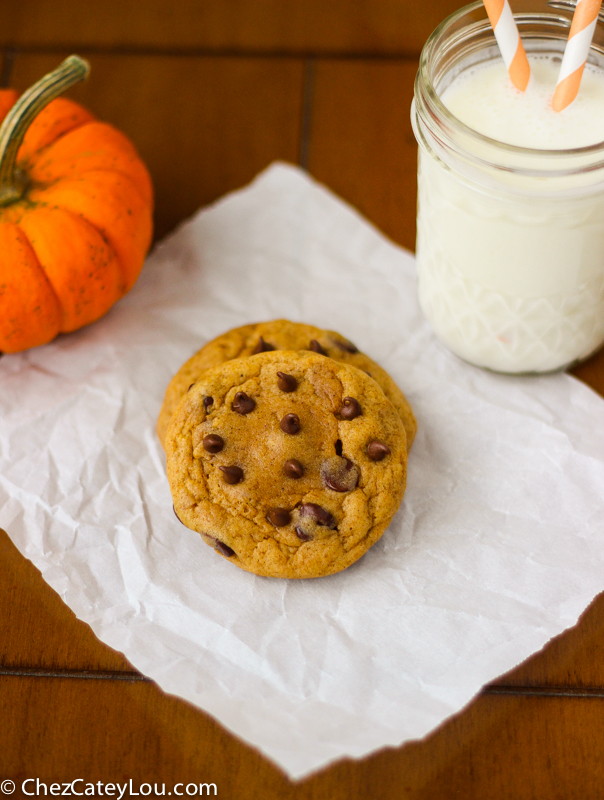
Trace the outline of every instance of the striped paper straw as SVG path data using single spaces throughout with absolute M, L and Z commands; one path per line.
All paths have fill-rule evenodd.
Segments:
M 521 91 L 525 91 L 530 77 L 530 66 L 523 46 L 509 5 L 508 0 L 483 0 L 489 19 L 510 78 L 514 86 Z
M 552 103 L 554 110 L 561 111 L 569 105 L 576 98 L 595 29 L 602 0 L 578 0 L 574 13 L 570 30 Z

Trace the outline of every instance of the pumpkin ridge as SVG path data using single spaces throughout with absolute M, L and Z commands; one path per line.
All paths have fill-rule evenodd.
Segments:
M 78 177 L 83 177 L 89 173 L 101 172 L 120 176 L 127 179 L 140 198 L 151 207 L 151 212 L 153 209 L 153 198 L 149 199 L 141 189 L 139 184 L 133 175 L 121 169 L 102 167 L 96 167 L 78 172 Z M 30 172 L 25 165 L 27 163 L 23 161 L 18 164 L 27 177 L 27 187 L 26 194 L 29 189 L 43 190 L 47 188 L 53 187 L 65 180 L 73 179 L 70 175 L 59 175 L 54 180 L 48 181 L 35 180 L 30 178 Z
M 19 166 L 37 159 L 43 155 L 45 150 L 51 147 L 58 142 L 64 137 L 77 130 L 97 120 L 86 120 L 73 126 L 73 127 L 60 133 L 56 138 L 44 145 L 32 151 L 23 159 L 18 159 Z
M 124 174 L 138 185 L 144 199 L 151 204 L 153 196 L 153 190 L 150 176 L 136 149 L 123 133 L 108 123 L 94 119 L 81 126 L 70 131 L 60 138 L 51 143 L 45 148 L 40 157 L 31 162 L 31 171 L 42 177 L 49 169 L 53 177 L 70 177 L 74 158 L 83 159 L 97 156 L 104 151 L 109 157 L 102 166 L 99 162 L 89 166 L 94 170 L 104 169 Z M 87 171 L 85 167 L 77 171 L 82 176 Z M 91 127 L 90 136 L 85 136 L 87 127 Z M 55 169 L 57 165 L 61 165 L 60 170 Z
M 61 309 L 61 304 L 60 299 L 55 289 L 46 272 L 40 262 L 37 254 L 26 232 L 16 223 L 12 223 L 19 232 L 24 238 L 34 257 L 37 268 L 43 277 L 57 303 L 58 308 Z
M 60 331 L 64 333 L 74 331 L 97 320 L 107 312 L 112 305 L 124 295 L 125 291 L 121 265 L 112 247 L 108 246 L 96 228 L 82 216 L 59 207 L 55 209 L 38 207 L 25 218 L 21 226 L 26 233 L 42 268 L 46 273 L 60 301 L 61 313 Z
M 102 231 L 83 214 L 77 214 L 66 208 L 61 207 L 62 212 L 77 220 L 84 220 L 101 238 L 114 257 L 119 266 L 119 270 L 122 281 L 122 285 L 120 287 L 121 297 L 126 293 L 127 279 L 127 272 L 123 263 L 113 246 Z
M 74 214 L 81 215 L 105 235 L 123 268 L 128 290 L 132 287 L 138 276 L 152 240 L 151 220 L 146 200 L 137 189 L 138 185 L 129 175 L 106 170 L 90 170 L 84 175 L 67 177 L 50 187 L 30 190 L 29 198 L 39 206 L 69 210 Z M 103 202 L 98 202 L 99 198 L 104 198 Z
M 33 156 L 35 158 L 48 146 L 60 139 L 69 132 L 74 131 L 95 119 L 94 115 L 77 102 L 60 96 L 53 100 L 39 112 L 26 130 L 17 158 Z
M 26 195 L 10 206 L 0 207 L 0 223 L 10 223 L 19 226 L 20 221 L 25 213 L 42 204 L 32 200 Z
M 102 172 L 112 175 L 117 175 L 129 181 L 129 183 L 143 201 L 148 202 L 147 198 L 140 188 L 133 176 L 122 170 L 96 167 L 95 168 L 83 171 L 78 173 L 78 179 L 82 178 L 90 173 Z M 26 173 L 28 180 L 28 186 L 25 197 L 27 197 L 27 192 L 31 189 L 42 191 L 55 186 L 65 180 L 75 180 L 70 176 L 57 176 L 54 180 L 46 182 L 29 179 L 29 173 L 24 166 L 25 162 L 19 162 L 19 166 Z M 0 207 L 0 214 L 2 209 Z

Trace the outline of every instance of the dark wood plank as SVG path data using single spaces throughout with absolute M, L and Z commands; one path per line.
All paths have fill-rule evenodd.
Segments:
M 97 0 L 61 0 L 22 0 L 18 3 L 3 3 L 3 23 L 0 27 L 0 43 L 20 47 L 73 47 L 195 49 L 291 53 L 320 52 L 341 53 L 418 54 L 427 36 L 444 17 L 464 4 L 458 0 L 432 0 L 428 4 L 402 0 L 333 0 L 327 4 L 319 0 L 308 0 L 302 3 L 291 0 L 182 0 L 168 5 L 162 0 Z
M 4 531 L 0 530 L 0 610 L 0 670 L 36 669 L 41 670 L 87 670 L 128 672 L 133 669 L 123 655 L 100 643 L 88 625 L 80 621 L 53 590 L 44 581 L 40 573 L 33 564 L 22 556 Z
M 9 85 L 13 57 L 11 52 L 7 50 L 0 50 L 0 89 L 5 88 Z
M 385 750 L 371 758 L 371 775 L 379 795 L 380 775 L 384 775 L 392 788 L 385 797 L 396 797 L 396 784 L 400 787 L 398 796 L 410 800 L 431 800 L 435 798 L 463 798 L 467 800 L 534 800 L 538 798 L 558 798 L 566 800 L 598 798 L 601 792 L 604 707 L 601 699 L 483 695 L 423 742 L 408 745 L 394 754 Z
M 0 733 L 0 774 L 20 785 L 25 778 L 35 776 L 49 783 L 68 781 L 80 776 L 87 781 L 126 782 L 132 779 L 135 787 L 143 782 L 168 784 L 165 796 L 176 782 L 216 782 L 220 797 L 243 797 L 237 791 L 238 786 L 263 785 L 282 787 L 288 782 L 251 748 L 241 744 L 208 716 L 197 711 L 186 703 L 165 695 L 152 683 L 130 683 L 113 681 L 8 677 L 0 677 L 0 713 L 3 723 Z
M 416 145 L 410 122 L 410 108 L 413 95 L 413 86 L 418 64 L 417 60 L 390 62 L 369 61 L 349 62 L 318 60 L 314 72 L 309 167 L 310 173 L 355 206 L 393 240 L 414 251 L 415 245 L 416 173 Z
M 226 58 L 92 55 L 90 79 L 68 93 L 87 107 L 100 118 L 118 127 L 130 137 L 150 169 L 156 193 L 156 237 L 160 237 L 199 208 L 225 193 L 246 183 L 274 159 L 297 162 L 299 156 L 304 77 L 304 62 L 299 59 Z M 12 70 L 11 85 L 22 91 L 57 65 L 65 54 L 17 54 Z
M 589 385 L 602 396 L 604 396 L 604 349 L 602 349 L 588 360 L 581 364 L 571 370 L 572 374 Z
M 504 685 L 520 687 L 553 687 L 588 688 L 604 690 L 604 595 L 599 595 L 582 615 L 577 625 L 554 638 L 539 652 L 533 655 L 515 669 L 493 682 L 493 685 Z
M 0 677 L 0 775 L 20 785 L 25 778 L 38 777 L 46 783 L 70 781 L 77 777 L 90 782 L 132 782 L 135 789 L 142 783 L 166 783 L 166 796 L 176 782 L 215 783 L 220 797 L 238 800 L 346 800 L 424 800 L 459 797 L 469 800 L 532 800 L 536 798 L 599 799 L 604 778 L 604 698 L 531 697 L 484 694 L 424 741 L 384 750 L 357 762 L 347 759 L 295 785 L 254 749 L 234 738 L 208 716 L 163 693 L 152 683 Z

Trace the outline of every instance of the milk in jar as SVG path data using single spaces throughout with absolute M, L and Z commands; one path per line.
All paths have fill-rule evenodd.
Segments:
M 604 342 L 604 75 L 604 62 L 587 64 L 578 98 L 562 113 L 553 111 L 551 104 L 567 28 L 551 40 L 522 33 L 531 68 L 531 78 L 526 93 L 515 89 L 495 48 L 488 44 L 488 28 L 483 31 L 483 46 L 467 49 L 442 69 L 431 96 L 416 85 L 414 127 L 419 143 L 417 263 L 419 303 L 438 337 L 458 356 L 479 366 L 510 373 L 548 372 L 586 358 Z

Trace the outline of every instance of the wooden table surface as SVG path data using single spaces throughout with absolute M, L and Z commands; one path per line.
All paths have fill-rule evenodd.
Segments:
M 201 206 L 242 185 L 276 158 L 298 164 L 355 206 L 397 243 L 414 249 L 416 147 L 408 116 L 421 45 L 436 24 L 461 4 L 454 0 L 343 0 L 294 2 L 290 0 L 93 0 L 1 0 L 0 7 L 1 84 L 24 89 L 71 51 L 88 57 L 93 68 L 89 82 L 70 92 L 99 116 L 121 128 L 131 137 L 152 171 L 157 197 L 156 234 L 160 237 Z M 275 766 L 204 713 L 161 692 L 156 685 L 136 672 L 122 655 L 99 643 L 88 626 L 78 620 L 0 531 L 0 780 L 38 777 L 47 784 L 72 780 L 164 784 L 214 782 L 220 797 L 236 800 L 335 800 L 455 798 L 602 798 L 604 794 L 604 601 L 597 597 L 575 626 L 510 673 L 488 685 L 468 707 L 421 742 L 383 750 L 359 761 L 346 759 L 294 785 Z M 604 353 L 575 370 L 576 375 L 604 395 Z

